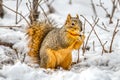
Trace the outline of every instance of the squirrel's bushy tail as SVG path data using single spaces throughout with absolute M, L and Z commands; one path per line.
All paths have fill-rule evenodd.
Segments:
M 30 50 L 29 50 L 28 54 L 31 58 L 32 56 L 32 58 L 34 62 L 34 63 L 38 63 L 39 61 L 39 50 L 42 42 L 44 38 L 47 34 L 47 33 L 53 29 L 52 25 L 51 24 L 47 24 L 44 22 L 37 22 L 33 23 L 27 30 L 27 33 L 30 39 L 29 44 L 29 46 L 28 46 Z

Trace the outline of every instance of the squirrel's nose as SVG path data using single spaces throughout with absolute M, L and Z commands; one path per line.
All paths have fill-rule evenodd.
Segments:
M 78 28 L 76 27 L 73 28 L 76 30 L 78 30 Z

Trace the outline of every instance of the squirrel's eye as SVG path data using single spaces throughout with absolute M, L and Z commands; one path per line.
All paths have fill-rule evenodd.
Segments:
M 72 25 L 75 25 L 75 23 L 72 23 Z

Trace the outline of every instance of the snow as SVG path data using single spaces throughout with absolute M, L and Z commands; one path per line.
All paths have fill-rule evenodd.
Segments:
M 80 49 L 80 62 L 74 65 L 72 65 L 72 68 L 68 71 L 64 70 L 60 68 L 55 70 L 38 68 L 33 67 L 29 66 L 26 62 L 22 62 L 24 56 L 27 52 L 29 50 L 27 46 L 28 40 L 28 38 L 25 32 L 27 25 L 23 18 L 23 20 L 17 25 L 23 26 L 19 28 L 15 27 L 12 29 L 4 27 L 0 27 L 0 41 L 5 42 L 12 43 L 13 45 L 12 49 L 8 47 L 0 45 L 0 80 L 57 80 L 107 80 L 120 80 L 120 31 L 116 34 L 113 44 L 113 52 L 111 53 L 103 53 L 103 56 L 102 53 L 102 48 L 99 41 L 93 31 L 88 42 L 88 46 L 90 47 L 90 50 L 85 52 L 84 57 L 82 54 L 82 49 Z M 92 16 L 95 17 L 91 4 L 91 0 L 72 0 L 72 5 L 68 4 L 69 0 L 55 0 L 52 4 L 53 8 L 54 6 L 55 11 L 54 13 L 48 14 L 48 17 L 52 19 L 57 23 L 58 27 L 61 27 L 66 19 L 67 14 L 69 13 L 73 16 L 76 16 L 76 14 L 82 15 L 86 17 L 89 21 L 89 22 L 93 23 Z M 116 10 L 116 12 L 113 18 L 113 24 L 109 24 L 109 19 L 105 17 L 105 13 L 101 7 L 96 6 L 96 9 L 99 20 L 98 24 L 101 26 L 103 21 L 106 27 L 109 32 L 103 30 L 97 26 L 95 26 L 96 33 L 98 34 L 103 44 L 107 41 L 108 41 L 104 48 L 107 50 L 109 50 L 110 45 L 114 29 L 116 25 L 117 21 L 120 17 L 119 16 L 120 12 L 120 8 Z M 0 19 L 0 25 L 3 26 L 8 26 L 16 25 L 15 22 L 15 13 L 5 8 L 4 7 L 5 13 L 4 19 Z M 28 20 L 29 12 L 29 11 L 26 6 L 27 0 L 22 0 L 22 1 L 19 7 L 19 12 L 21 12 Z M 9 7 L 15 10 L 16 4 L 16 0 L 3 0 L 4 4 Z M 111 0 L 102 0 L 103 3 L 104 1 L 104 5 L 107 9 L 110 14 L 111 12 L 112 5 Z M 90 24 L 86 23 L 85 29 L 86 28 L 85 32 L 86 38 L 91 30 Z M 78 51 L 73 51 L 72 56 L 73 54 L 73 62 L 76 62 L 77 60 L 78 55 Z M 44 4 L 42 4 L 42 6 L 45 10 L 45 12 L 48 12 L 48 7 Z M 99 0 L 93 0 L 95 4 L 99 4 Z M 95 52 L 93 49 L 93 41 L 95 41 Z M 84 19 L 80 16 L 80 20 L 84 23 Z M 120 30 L 120 24 L 119 25 L 117 30 Z M 17 54 L 15 50 L 17 50 Z M 41 10 L 40 7 L 39 10 Z

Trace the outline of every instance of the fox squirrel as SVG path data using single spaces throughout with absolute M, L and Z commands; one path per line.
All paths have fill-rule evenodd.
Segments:
M 71 65 L 72 61 L 72 50 L 74 50 L 79 49 L 83 42 L 85 38 L 84 33 L 83 35 L 79 33 L 82 31 L 82 24 L 80 20 L 78 15 L 75 16 L 77 17 L 71 17 L 70 13 L 69 15 L 68 13 L 67 19 L 65 23 L 61 28 L 57 28 L 53 27 L 53 25 L 47 23 L 41 22 L 42 23 L 38 22 L 34 23 L 27 31 L 28 31 L 28 34 L 31 39 L 29 43 L 29 46 L 30 50 L 28 54 L 29 56 L 33 58 L 34 61 L 40 65 L 40 67 L 45 68 L 51 68 L 53 69 L 58 67 L 59 66 L 63 68 L 64 69 L 69 69 Z

